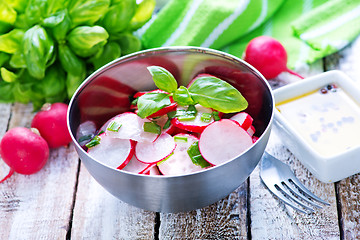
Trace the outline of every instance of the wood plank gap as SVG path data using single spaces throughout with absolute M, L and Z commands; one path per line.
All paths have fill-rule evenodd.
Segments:
M 159 240 L 159 235 L 160 227 L 161 223 L 160 214 L 159 212 L 156 212 L 155 217 L 154 232 L 154 240 Z
M 251 205 L 250 198 L 250 177 L 248 177 L 246 181 L 247 181 L 247 187 L 246 192 L 247 190 L 246 197 L 247 211 L 246 216 L 247 216 L 246 220 L 247 230 L 247 239 L 250 240 L 252 239 L 251 234 L 251 208 L 250 203 Z
M 78 187 L 79 178 L 81 166 L 80 161 L 80 159 L 78 159 L 78 166 L 77 170 L 75 183 L 73 195 L 73 198 L 70 212 L 69 223 L 66 235 L 66 240 L 70 240 L 71 239 L 72 223 L 73 223 L 74 211 L 76 199 Z
M 338 220 L 339 229 L 340 233 L 340 240 L 343 240 L 344 238 L 344 227 L 342 209 L 342 205 L 340 197 L 339 189 L 340 187 L 339 182 L 336 182 L 334 185 L 335 189 L 335 193 L 337 206 Z

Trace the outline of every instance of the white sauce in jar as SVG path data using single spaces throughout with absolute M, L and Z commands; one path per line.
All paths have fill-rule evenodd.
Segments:
M 360 108 L 359 103 L 355 102 L 343 89 L 332 84 L 332 89 L 325 87 L 319 90 L 280 103 L 276 105 L 281 114 L 285 117 L 298 133 L 301 136 L 320 154 L 326 157 L 336 155 L 356 146 L 360 146 Z

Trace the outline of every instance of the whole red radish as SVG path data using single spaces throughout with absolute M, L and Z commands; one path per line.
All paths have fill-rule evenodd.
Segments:
M 247 46 L 244 53 L 244 60 L 250 64 L 254 67 L 268 80 L 277 77 L 280 73 L 284 72 L 288 72 L 301 78 L 304 78 L 287 67 L 287 53 L 285 49 L 281 43 L 277 40 L 271 37 L 267 36 L 260 36 L 251 40 Z
M 6 132 L 2 139 L 0 143 L 0 150 L 1 156 L 5 163 L 12 169 L 16 172 L 22 174 L 32 174 L 38 172 L 46 163 L 48 159 L 49 155 L 49 148 L 47 142 L 38 134 L 37 130 L 31 130 L 27 128 L 23 127 L 15 127 Z
M 42 136 L 47 142 L 50 148 L 55 148 L 68 145 L 71 140 L 71 137 L 68 130 L 66 118 L 67 114 L 68 105 L 64 103 L 54 103 L 52 104 L 45 104 L 41 110 L 34 117 L 31 124 L 31 128 L 37 128 Z

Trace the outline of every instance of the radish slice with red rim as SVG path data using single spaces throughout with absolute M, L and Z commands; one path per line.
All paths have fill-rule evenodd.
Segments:
M 145 122 L 152 122 L 148 119 L 143 119 L 134 113 L 130 112 L 126 112 L 121 114 L 120 114 L 113 118 L 108 124 L 105 131 L 108 135 L 114 138 L 126 139 L 130 139 L 139 142 L 152 142 L 156 140 L 159 135 L 154 133 L 149 132 L 145 132 L 143 127 Z M 118 125 L 118 128 L 109 130 L 114 125 Z
M 235 121 L 239 123 L 242 128 L 246 130 L 251 126 L 253 122 L 253 118 L 247 113 L 245 112 L 240 112 L 232 116 L 230 119 Z
M 188 152 L 187 152 L 189 148 L 193 143 L 198 141 L 198 138 L 192 135 L 188 134 L 178 134 L 174 136 L 174 140 L 176 143 L 176 147 L 173 153 L 170 157 L 165 160 L 158 163 L 158 167 L 160 171 L 163 175 L 181 175 L 199 171 L 205 169 L 200 166 L 194 164 L 189 156 Z M 177 138 L 182 140 L 176 140 Z
M 149 169 L 150 168 L 156 164 L 149 164 L 143 163 L 137 160 L 137 159 L 134 154 L 133 156 L 126 166 L 122 169 L 124 171 L 141 174 L 148 171 Z
M 156 163 L 168 157 L 174 150 L 176 146 L 175 142 L 173 140 L 172 136 L 166 133 L 162 133 L 154 142 L 150 143 L 146 142 L 138 143 L 137 144 L 135 148 L 135 155 L 137 159 L 141 162 L 149 164 L 154 163 Z
M 153 165 L 153 166 L 149 168 L 149 169 L 145 174 L 152 176 L 157 175 L 161 175 L 161 174 L 156 164 Z
M 105 133 L 99 134 L 100 143 L 97 145 L 88 149 L 88 154 L 98 161 L 110 167 L 121 169 L 125 167 L 133 156 L 134 154 L 135 142 L 128 139 L 113 138 L 109 136 Z
M 195 119 L 187 121 L 181 121 L 177 118 L 179 117 L 174 117 L 171 121 L 172 124 L 176 127 L 187 131 L 200 133 L 210 124 L 215 121 L 212 115 L 210 119 L 207 123 L 201 120 L 202 116 L 203 113 L 208 114 L 212 114 L 213 110 L 209 108 L 206 108 L 198 104 L 194 106 L 196 107 L 197 113 L 195 117 Z M 182 106 L 178 106 L 176 110 L 186 110 L 187 108 Z
M 221 164 L 238 156 L 243 152 L 249 148 L 253 144 L 253 140 L 247 132 L 234 121 L 229 119 L 223 119 L 213 123 L 206 128 L 202 133 L 199 140 L 199 148 L 202 155 L 209 163 L 213 165 L 217 165 Z

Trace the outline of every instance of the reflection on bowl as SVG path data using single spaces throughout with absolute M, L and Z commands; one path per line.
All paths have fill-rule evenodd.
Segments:
M 258 71 L 242 60 L 222 52 L 203 48 L 185 47 L 171 47 L 146 50 L 116 60 L 106 65 L 89 76 L 78 89 L 71 100 L 68 113 L 68 126 L 80 158 L 92 176 L 107 190 L 121 200 L 137 207 L 152 211 L 165 212 L 176 212 L 187 211 L 203 207 L 213 203 L 227 196 L 246 180 L 258 163 L 264 151 L 270 133 L 274 108 L 273 97 L 269 86 L 264 78 Z M 149 90 L 156 88 L 147 67 L 153 65 L 164 67 L 172 73 L 180 85 L 187 85 L 194 76 L 201 73 L 208 73 L 227 81 L 240 91 L 250 104 L 246 111 L 254 118 L 254 124 L 259 140 L 250 148 L 242 154 L 223 164 L 195 173 L 179 176 L 152 176 L 135 174 L 114 169 L 99 162 L 88 155 L 76 140 L 75 135 L 80 124 L 89 121 L 95 122 L 97 128 L 101 127 L 107 120 L 115 115 L 130 110 L 130 98 L 135 92 Z

